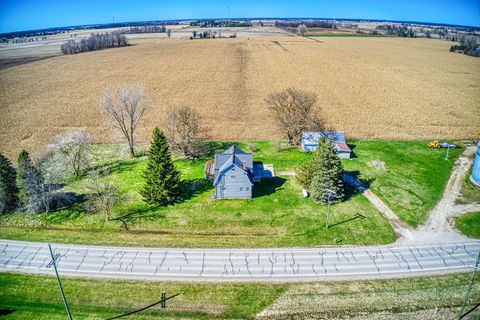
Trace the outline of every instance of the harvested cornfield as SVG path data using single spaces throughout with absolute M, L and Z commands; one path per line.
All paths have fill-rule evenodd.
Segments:
M 87 129 L 97 142 L 113 142 L 116 138 L 108 127 L 98 106 L 102 91 L 107 84 L 143 83 L 155 107 L 147 116 L 139 141 L 147 141 L 152 127 L 160 124 L 165 109 L 173 105 L 191 105 L 200 112 L 208 129 L 208 138 L 218 140 L 269 140 L 281 138 L 274 121 L 267 109 L 264 99 L 270 92 L 293 86 L 317 93 L 328 127 L 345 131 L 350 138 L 373 139 L 450 139 L 476 138 L 480 137 L 480 59 L 449 52 L 450 42 L 426 39 L 377 38 L 304 38 L 293 36 L 273 36 L 252 38 L 193 40 L 181 39 L 156 39 L 134 40 L 133 46 L 68 56 L 60 56 L 13 67 L 0 71 L 0 151 L 13 158 L 22 147 L 34 151 L 49 142 L 53 136 L 72 128 Z

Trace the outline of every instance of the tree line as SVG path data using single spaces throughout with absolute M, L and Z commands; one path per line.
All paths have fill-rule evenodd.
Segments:
M 120 33 L 125 34 L 130 34 L 151 33 L 165 33 L 169 30 L 163 25 L 146 25 L 144 26 L 139 26 L 131 27 L 120 30 Z
M 129 44 L 127 39 L 119 30 L 114 32 L 100 33 L 93 33 L 87 38 L 79 41 L 71 40 L 61 46 L 61 52 L 66 55 L 71 54 L 75 54 L 83 52 L 95 51 L 110 48 L 128 46 Z

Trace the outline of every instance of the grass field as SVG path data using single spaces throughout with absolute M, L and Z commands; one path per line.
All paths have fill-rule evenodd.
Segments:
M 139 308 L 159 300 L 162 292 L 166 292 L 168 296 L 179 293 L 178 297 L 168 301 L 166 310 L 158 306 L 138 314 L 130 316 L 129 319 L 155 319 L 159 318 L 180 319 L 251 319 L 261 312 L 258 318 L 303 318 L 307 317 L 328 318 L 361 315 L 381 319 L 381 313 L 410 319 L 423 314 L 431 315 L 436 307 L 440 314 L 457 315 L 470 275 L 460 275 L 399 280 L 373 281 L 327 282 L 308 284 L 193 284 L 185 283 L 94 280 L 63 278 L 62 282 L 74 319 L 103 319 Z M 3 319 L 65 319 L 66 315 L 56 281 L 53 277 L 0 273 L 0 309 L 4 314 Z M 478 280 L 472 290 L 472 298 L 467 306 L 472 307 L 480 293 L 480 284 Z
M 292 86 L 314 92 L 318 95 L 327 127 L 345 131 L 350 138 L 377 139 L 449 139 L 477 138 L 480 132 L 480 114 L 477 109 L 480 104 L 480 59 L 449 52 L 451 42 L 428 39 L 405 39 L 382 37 L 371 38 L 357 37 L 325 37 L 318 39 L 291 36 L 265 37 L 194 41 L 178 39 L 156 39 L 132 40 L 132 46 L 68 56 L 62 56 L 0 70 L 0 151 L 13 159 L 23 147 L 35 151 L 51 141 L 53 136 L 72 128 L 87 129 L 98 143 L 113 142 L 118 138 L 107 126 L 98 106 L 101 93 L 107 84 L 144 83 L 147 92 L 155 107 L 145 119 L 145 128 L 140 135 L 140 141 L 147 141 L 153 126 L 160 125 L 165 109 L 174 105 L 190 105 L 196 108 L 204 118 L 209 140 L 278 140 L 282 138 L 264 101 L 269 93 Z
M 239 143 L 241 148 L 248 151 L 250 146 L 255 147 L 254 160 L 273 164 L 276 172 L 281 175 L 254 187 L 254 198 L 249 200 L 234 200 L 212 201 L 210 197 L 213 191 L 211 185 L 203 180 L 204 160 L 195 163 L 177 159 L 176 164 L 191 189 L 187 194 L 184 201 L 173 206 L 160 208 L 146 206 L 137 191 L 143 184 L 142 171 L 145 166 L 145 160 L 114 160 L 120 149 L 118 145 L 97 145 L 92 147 L 92 153 L 97 162 L 110 166 L 114 181 L 128 200 L 126 204 L 113 210 L 116 216 L 121 216 L 130 229 L 124 232 L 120 221 L 105 222 L 104 216 L 87 214 L 79 203 L 71 208 L 37 216 L 33 223 L 25 213 L 16 213 L 0 217 L 0 237 L 4 238 L 40 241 L 167 247 L 259 247 L 332 245 L 335 236 L 338 244 L 366 244 L 389 243 L 395 240 L 394 232 L 388 223 L 364 197 L 349 190 L 348 200 L 332 206 L 330 222 L 331 226 L 326 232 L 324 226 L 327 208 L 301 196 L 301 189 L 291 176 L 282 175 L 291 172 L 301 163 L 312 156 L 293 148 L 279 151 L 276 143 L 265 142 Z M 351 160 L 343 160 L 345 169 L 370 184 L 371 188 L 406 222 L 416 225 L 425 219 L 428 212 L 441 195 L 458 150 L 451 150 L 451 160 L 445 161 L 441 150 L 428 149 L 424 142 L 355 141 L 351 145 L 356 156 Z M 65 191 L 80 193 L 84 192 L 81 181 L 74 181 L 65 187 Z M 373 168 L 372 160 L 385 161 L 385 170 Z M 218 147 L 227 147 L 228 143 L 218 143 Z M 355 218 L 355 213 L 359 213 L 366 218 Z
M 471 238 L 480 239 L 480 212 L 474 212 L 462 216 L 460 217 L 456 217 L 455 220 L 455 224 L 456 228 L 460 230 L 462 233 Z
M 473 186 L 472 181 L 471 183 L 470 179 L 472 172 L 472 168 L 470 168 L 462 183 L 460 196 L 456 201 L 456 202 L 461 204 L 466 203 L 480 203 L 480 190 Z
M 397 215 L 402 220 L 415 227 L 425 220 L 429 212 L 441 198 L 455 160 L 462 149 L 450 149 L 449 160 L 444 160 L 446 151 L 442 149 L 429 149 L 426 142 L 404 142 L 398 141 L 388 142 L 366 141 L 356 141 L 352 143 L 357 158 L 352 161 L 347 161 L 344 166 L 347 170 L 359 172 L 359 176 L 362 180 L 369 181 L 371 190 L 383 200 Z M 385 170 L 375 168 L 372 164 L 372 160 L 383 161 L 385 165 Z

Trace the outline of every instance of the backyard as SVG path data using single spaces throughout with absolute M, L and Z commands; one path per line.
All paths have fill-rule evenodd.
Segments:
M 270 142 L 238 143 L 246 151 L 253 150 L 254 160 L 273 164 L 277 175 L 274 179 L 264 179 L 260 185 L 255 186 L 253 198 L 248 200 L 233 200 L 211 201 L 213 187 L 202 177 L 206 158 L 195 162 L 177 159 L 175 163 L 185 181 L 185 191 L 183 199 L 173 206 L 163 207 L 146 206 L 138 192 L 143 184 L 142 172 L 146 164 L 143 157 L 131 160 L 122 158 L 119 145 L 91 145 L 90 150 L 97 166 L 110 169 L 112 179 L 127 199 L 125 204 L 114 208 L 115 221 L 106 222 L 103 215 L 86 213 L 81 202 L 54 212 L 32 216 L 21 212 L 5 215 L 0 218 L 0 237 L 5 239 L 133 246 L 170 247 L 269 247 L 368 244 L 386 244 L 395 241 L 395 235 L 387 220 L 372 206 L 364 196 L 348 188 L 345 201 L 331 206 L 330 227 L 325 231 L 327 207 L 302 197 L 301 188 L 291 176 L 297 166 L 311 157 L 295 148 L 286 148 L 278 143 Z M 444 150 L 429 149 L 424 142 L 372 141 L 355 141 L 350 144 L 354 153 L 354 159 L 343 161 L 345 170 L 361 179 L 404 221 L 414 226 L 425 220 L 428 212 L 440 198 L 459 149 L 451 150 L 449 161 L 444 160 Z M 82 179 L 71 180 L 62 190 L 82 195 L 85 191 Z M 232 143 L 213 143 L 219 151 Z M 383 168 L 374 167 L 371 161 L 384 162 Z

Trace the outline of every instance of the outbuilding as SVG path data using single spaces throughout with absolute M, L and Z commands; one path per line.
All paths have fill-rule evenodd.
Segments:
M 477 146 L 477 149 L 475 157 L 474 164 L 472 170 L 472 174 L 470 178 L 471 182 L 475 185 L 480 188 L 480 141 Z
M 345 136 L 344 132 L 337 131 L 324 132 L 326 133 L 318 132 L 303 132 L 301 138 L 301 150 L 304 152 L 313 152 L 317 149 L 320 138 L 322 137 L 326 139 L 331 138 L 334 145 L 334 147 L 338 154 L 339 158 L 344 159 L 350 159 L 351 155 L 351 150 L 346 143 Z

